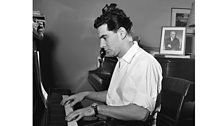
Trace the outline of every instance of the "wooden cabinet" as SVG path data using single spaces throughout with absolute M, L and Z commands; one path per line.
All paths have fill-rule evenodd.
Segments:
M 195 82 L 195 59 L 191 59 L 175 58 L 156 57 L 155 57 L 161 65 L 163 72 L 163 76 L 167 76 L 174 77 L 182 78 L 190 81 Z M 182 110 L 181 111 L 179 122 L 179 126 L 186 126 L 184 125 L 190 126 L 194 126 L 195 118 L 195 83 L 191 84 L 185 99 Z
M 155 57 L 161 65 L 163 72 L 163 76 L 177 77 L 185 79 L 190 81 L 195 82 L 195 60 L 193 59 L 174 58 L 157 57 Z

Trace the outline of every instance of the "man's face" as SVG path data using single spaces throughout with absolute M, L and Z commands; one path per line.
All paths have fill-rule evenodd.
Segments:
M 172 38 L 175 38 L 176 34 L 175 32 L 171 32 L 170 35 Z
M 107 24 L 103 24 L 105 25 L 101 25 L 97 30 L 98 30 L 98 33 L 100 41 L 100 47 L 105 49 L 106 53 L 106 56 L 111 57 L 118 56 L 119 50 L 119 43 L 120 43 L 119 41 L 118 34 L 112 31 L 108 31 L 107 26 Z

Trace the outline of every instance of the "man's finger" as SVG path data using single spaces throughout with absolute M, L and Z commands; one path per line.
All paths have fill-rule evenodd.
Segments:
M 82 115 L 78 115 L 78 116 L 75 120 L 76 122 L 80 120 L 83 116 Z
M 63 98 L 60 104 L 63 105 L 65 105 L 65 103 L 73 99 L 74 98 L 70 96 L 70 97 Z
M 72 121 L 74 119 L 76 118 L 74 117 L 78 116 L 78 113 L 77 112 L 73 112 L 69 113 L 66 117 L 65 120 L 70 121 Z
M 63 100 L 59 103 L 62 105 L 64 105 L 67 100 L 67 98 L 66 98 L 62 99 Z
M 79 101 L 75 100 L 71 102 L 70 101 L 70 106 L 73 106 Z

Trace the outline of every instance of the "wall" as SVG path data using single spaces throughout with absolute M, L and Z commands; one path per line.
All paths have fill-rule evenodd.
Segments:
M 170 26 L 171 8 L 173 7 L 186 8 L 190 8 L 193 0 L 33 0 L 33 10 L 39 10 L 46 15 L 46 37 L 41 46 L 43 51 L 42 56 L 45 61 L 43 66 L 45 74 L 45 78 L 48 82 L 60 87 L 66 87 L 72 89 L 73 91 L 92 90 L 92 89 L 87 80 L 88 71 L 96 68 L 97 61 L 96 60 L 99 50 L 99 40 L 98 42 L 96 31 L 93 27 L 94 19 L 101 14 L 101 10 L 105 5 L 107 3 L 116 2 L 120 8 L 122 8 L 131 19 L 133 21 L 134 25 L 133 29 L 135 34 L 141 37 L 142 42 L 147 46 L 154 47 L 159 47 L 160 42 L 161 26 Z

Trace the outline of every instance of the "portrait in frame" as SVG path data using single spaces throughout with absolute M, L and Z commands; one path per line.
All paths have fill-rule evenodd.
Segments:
M 185 43 L 186 31 L 186 27 L 171 27 L 166 26 L 162 27 L 161 37 L 160 48 L 160 54 L 164 54 L 179 55 L 185 55 Z
M 192 9 L 188 8 L 171 8 L 171 26 L 180 27 L 186 27 L 187 25 L 187 21 L 190 15 L 190 10 Z

